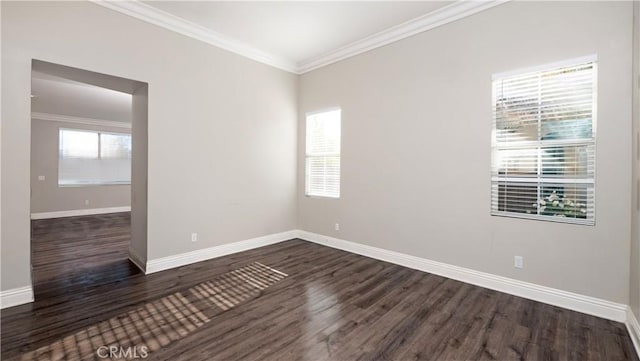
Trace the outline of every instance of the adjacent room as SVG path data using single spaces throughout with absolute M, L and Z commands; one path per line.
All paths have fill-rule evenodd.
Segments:
M 45 297 L 47 290 L 60 288 L 61 283 L 68 292 L 70 286 L 83 287 L 83 280 L 102 273 L 121 278 L 123 270 L 127 273 L 139 271 L 127 261 L 130 236 L 131 186 L 131 149 L 132 95 L 56 76 L 47 64 L 35 61 L 32 72 L 31 157 L 31 226 L 32 274 L 35 298 Z
M 0 357 L 7 360 L 628 360 L 640 360 L 640 4 L 636 1 L 203 1 L 125 1 L 0 1 L 1 58 L 0 215 Z

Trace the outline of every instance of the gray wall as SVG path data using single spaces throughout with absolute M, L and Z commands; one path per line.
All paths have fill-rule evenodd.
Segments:
M 629 266 L 631 187 L 631 58 L 632 2 L 523 2 L 515 1 L 303 75 L 300 82 L 298 168 L 304 170 L 304 112 L 338 106 L 342 107 L 342 175 L 340 200 L 304 197 L 304 171 L 298 174 L 298 224 L 301 229 L 368 245 L 622 303 L 629 301 Z M 490 216 L 491 118 L 491 74 L 594 54 L 599 58 L 599 89 L 597 131 L 597 193 L 596 226 L 585 226 Z M 524 256 L 524 269 L 513 268 L 514 255 Z M 333 230 L 335 222 L 340 222 L 340 231 Z
M 148 238 L 147 223 L 148 211 L 148 194 L 147 190 L 148 178 L 148 85 L 140 86 L 133 94 L 132 101 L 132 182 L 131 187 L 132 191 L 131 234 L 131 240 L 129 250 L 130 257 L 133 258 L 138 265 L 146 269 L 146 263 L 148 259 L 148 248 L 147 244 Z
M 148 241 L 147 258 L 153 259 L 288 230 L 295 228 L 297 76 L 290 74 L 87 2 L 2 2 L 1 6 L 2 48 L 2 112 L 1 145 L 2 163 L 1 290 L 30 285 L 29 207 L 30 165 L 30 93 L 31 59 L 37 59 L 141 81 L 148 83 Z M 199 232 L 199 242 L 191 242 L 191 232 Z
M 31 126 L 31 213 L 50 212 L 86 209 L 130 206 L 131 187 L 127 185 L 115 185 L 72 187 L 58 187 L 58 154 L 59 128 L 99 130 L 123 133 L 130 133 L 130 129 L 109 127 L 104 127 L 57 122 L 33 119 Z M 37 180 L 40 175 L 46 176 L 44 181 Z M 89 200 L 89 204 L 85 206 L 85 200 Z
M 140 233 L 148 232 L 148 248 L 138 250 L 152 259 L 296 228 L 296 215 L 301 229 L 623 303 L 629 302 L 632 177 L 631 104 L 631 2 L 589 2 L 555 3 L 513 2 L 301 76 L 297 77 L 87 2 L 1 2 L 2 72 L 1 184 L 2 190 L 1 256 L 2 290 L 29 285 L 29 195 L 30 173 L 30 65 L 33 58 L 148 82 L 148 225 Z M 491 74 L 595 53 L 599 56 L 597 215 L 595 227 L 490 217 L 490 188 Z M 304 126 L 304 112 L 335 106 L 343 108 L 342 196 L 338 201 L 304 197 L 304 172 L 295 172 L 304 165 Z M 513 269 L 513 255 L 524 255 L 525 269 Z M 638 291 L 632 290 L 631 302 L 638 311 Z M 190 232 L 199 232 L 199 243 L 190 242 Z M 333 231 L 334 222 L 341 223 L 341 231 Z
M 640 2 L 634 2 L 633 47 L 633 78 L 636 82 L 633 86 L 633 136 L 632 179 L 632 185 L 631 230 L 631 246 L 630 259 L 631 264 L 630 273 L 630 306 L 636 317 L 640 317 L 640 193 L 640 89 Z

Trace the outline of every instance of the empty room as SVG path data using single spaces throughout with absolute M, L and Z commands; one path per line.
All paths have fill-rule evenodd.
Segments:
M 0 2 L 1 58 L 0 200 L 0 358 L 8 360 L 636 360 L 640 357 L 640 1 L 105 1 L 4 1 Z
M 77 80 L 84 75 L 95 84 L 97 76 L 34 60 L 32 73 L 31 156 L 31 253 L 32 277 L 34 298 L 45 298 L 63 290 L 68 293 L 72 287 L 83 288 L 86 282 L 95 286 L 95 277 L 108 276 L 107 281 L 139 272 L 138 268 L 129 261 L 132 149 L 131 133 L 132 127 L 132 95 Z

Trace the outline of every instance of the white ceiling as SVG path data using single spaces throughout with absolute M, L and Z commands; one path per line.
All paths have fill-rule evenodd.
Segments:
M 107 1 L 93 0 L 98 4 L 137 18 L 274 66 L 296 73 L 302 73 L 476 13 L 500 4 L 509 0 L 449 1 L 192 1 Z M 108 89 L 79 81 L 53 75 L 58 73 L 47 71 L 46 64 L 32 72 L 32 112 L 120 122 L 131 122 L 131 95 L 111 89 L 124 90 L 118 87 Z M 101 74 L 89 74 L 91 79 Z M 60 74 L 74 73 L 71 69 Z
M 129 94 L 67 79 L 32 70 L 32 112 L 67 116 L 97 120 L 104 120 L 118 122 L 131 122 L 132 96 Z
M 451 1 L 357 1 L 331 2 L 309 1 L 298 2 L 288 1 L 256 2 L 205 1 L 143 1 L 148 5 L 169 13 L 259 50 L 288 60 L 293 63 L 300 63 L 344 46 L 452 3 Z
M 318 68 L 463 18 L 504 3 L 510 0 L 404 1 L 163 1 L 133 0 L 123 1 L 91 0 L 96 4 L 196 39 L 249 58 L 293 73 L 301 74 Z

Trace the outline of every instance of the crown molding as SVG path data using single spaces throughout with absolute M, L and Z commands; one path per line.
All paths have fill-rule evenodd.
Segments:
M 123 122 L 107 120 L 89 118 L 70 116 L 46 113 L 32 112 L 31 117 L 32 119 L 69 123 L 86 125 L 108 127 L 131 129 L 132 124 L 129 122 Z
M 299 62 L 297 69 L 299 75 L 368 51 L 375 49 L 417 34 L 455 21 L 505 3 L 511 0 L 482 0 L 478 1 L 468 0 L 461 0 L 408 21 L 359 40 L 329 52 Z
M 267 53 L 194 23 L 136 0 L 124 1 L 94 0 L 89 0 L 93 3 L 152 24 L 162 27 L 175 32 L 229 51 L 259 62 L 290 72 L 297 73 L 296 64 L 284 58 L 271 54 Z
M 265 64 L 296 74 L 302 74 L 345 59 L 455 21 L 505 3 L 511 0 L 461 0 L 416 18 L 377 33 L 331 51 L 297 62 L 272 54 L 267 53 L 219 33 L 144 3 L 138 0 L 121 1 L 99 0 L 88 0 L 96 4 L 118 12 L 204 42 Z

